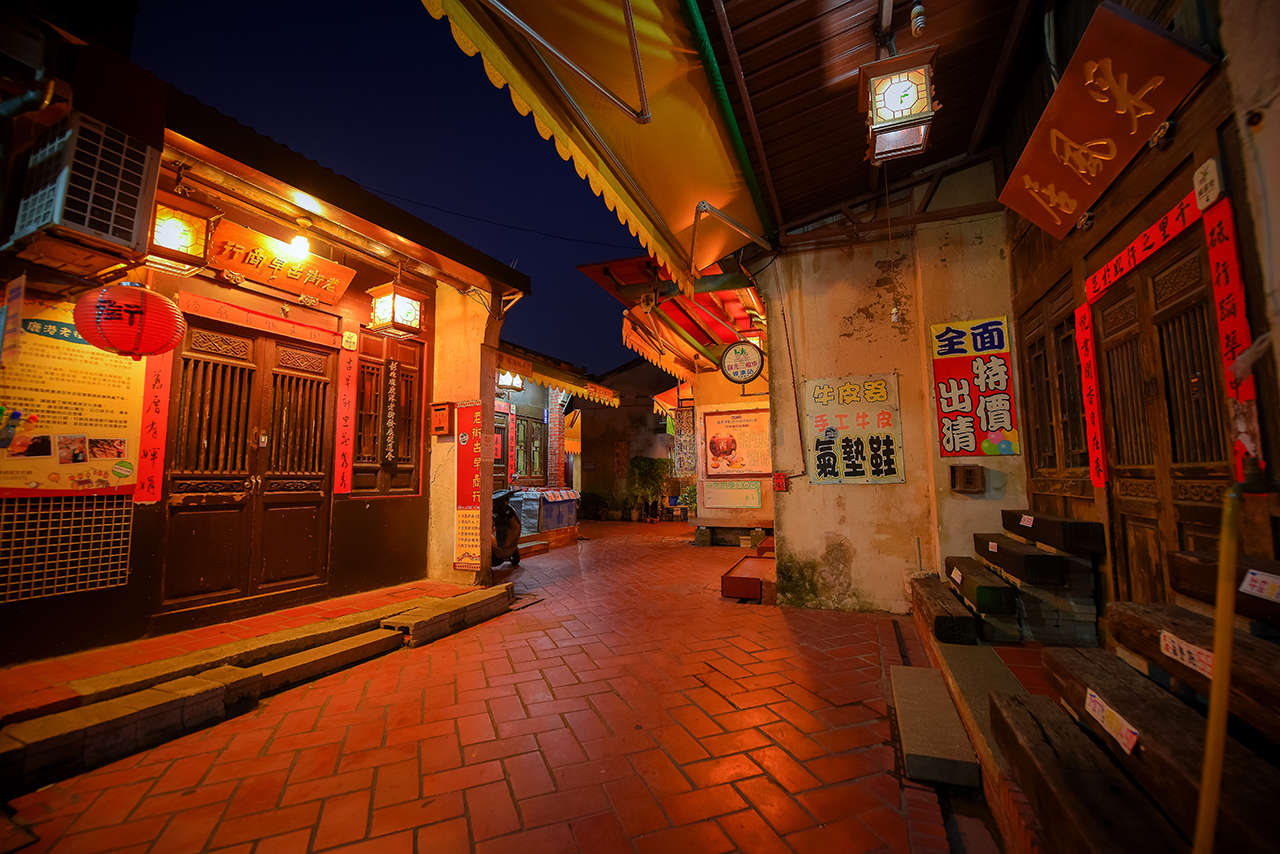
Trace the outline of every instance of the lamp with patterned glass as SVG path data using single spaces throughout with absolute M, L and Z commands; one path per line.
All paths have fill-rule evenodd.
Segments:
M 177 275 L 190 276 L 206 265 L 211 248 L 214 229 L 222 214 L 216 209 L 176 194 L 160 190 L 156 192 L 155 215 L 153 219 L 147 261 L 148 265 Z
M 366 292 L 372 297 L 372 316 L 368 330 L 396 338 L 408 338 L 416 336 L 421 332 L 422 300 L 415 294 L 411 294 L 396 276 L 396 280 L 370 289 Z
M 860 109 L 867 113 L 869 140 L 868 157 L 876 166 L 887 160 L 920 153 L 926 146 L 931 123 L 940 105 L 933 98 L 933 64 L 938 49 L 937 45 L 870 63 L 861 67 L 860 72 L 864 83 L 859 90 Z

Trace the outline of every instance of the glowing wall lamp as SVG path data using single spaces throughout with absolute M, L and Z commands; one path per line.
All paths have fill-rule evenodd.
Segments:
M 395 280 L 366 291 L 373 299 L 372 318 L 368 328 L 371 332 L 378 332 L 394 338 L 409 338 L 418 335 L 421 331 L 422 301 L 415 296 L 410 294 L 398 278 Z
M 212 245 L 212 235 L 222 212 L 182 196 L 157 190 L 155 212 L 152 227 L 147 261 L 148 265 L 176 275 L 190 276 L 206 265 Z
M 861 67 L 859 71 L 864 82 L 859 91 L 860 110 L 866 111 L 869 131 L 868 157 L 876 166 L 886 160 L 921 153 L 925 148 L 932 119 L 941 105 L 933 100 L 932 66 L 938 49 L 937 45 L 927 48 L 873 62 Z

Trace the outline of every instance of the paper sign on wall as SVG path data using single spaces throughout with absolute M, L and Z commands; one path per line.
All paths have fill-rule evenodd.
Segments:
M 710 477 L 731 477 L 756 474 L 761 475 L 771 474 L 772 468 L 769 435 L 769 410 L 713 411 L 703 415 L 703 475 Z
M 481 406 L 477 401 L 456 406 L 457 432 L 455 452 L 457 477 L 456 484 L 454 569 L 477 572 L 481 563 L 480 512 L 481 492 L 481 463 L 483 451 L 489 449 L 482 441 L 482 421 Z
M 1021 451 L 1014 402 L 1012 364 L 1006 316 L 940 324 L 931 326 L 931 337 L 940 452 L 942 456 L 1018 455 Z
M 806 380 L 803 387 L 804 415 L 803 431 L 810 482 L 816 484 L 868 484 L 905 482 L 897 373 L 886 373 L 824 379 Z

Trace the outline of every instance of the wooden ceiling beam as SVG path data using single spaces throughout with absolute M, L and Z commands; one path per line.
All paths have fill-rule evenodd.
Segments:
M 1016 53 L 1030 18 L 1032 9 L 1035 4 L 1032 0 L 1018 0 L 1007 36 L 976 121 L 967 149 L 970 154 L 976 152 L 982 144 L 1002 93 Z

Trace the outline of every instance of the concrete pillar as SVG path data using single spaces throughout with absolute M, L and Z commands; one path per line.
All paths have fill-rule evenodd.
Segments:
M 482 447 L 492 448 L 493 440 L 496 347 L 502 320 L 485 308 L 490 296 L 477 291 L 468 297 L 451 287 L 441 285 L 437 288 L 435 357 L 433 399 L 438 402 L 480 401 L 483 425 Z M 453 568 L 456 495 L 456 432 L 452 435 L 431 437 L 429 494 L 430 504 L 428 555 L 428 578 L 466 584 L 490 584 L 492 579 L 489 552 L 482 547 L 481 572 L 459 571 Z M 481 454 L 481 544 L 490 542 L 492 535 L 492 506 L 490 485 L 493 477 L 492 454 Z

